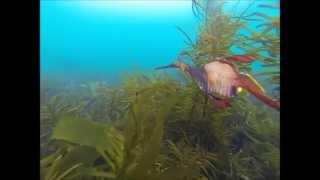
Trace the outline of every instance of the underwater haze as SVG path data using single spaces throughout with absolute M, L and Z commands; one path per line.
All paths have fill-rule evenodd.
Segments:
M 179 53 L 187 47 L 183 34 L 177 30 L 177 26 L 181 28 L 189 35 L 192 40 L 195 40 L 199 26 L 201 22 L 192 12 L 192 0 L 174 0 L 170 1 L 162 0 L 110 0 L 102 1 L 96 0 L 92 1 L 80 0 L 69 1 L 63 0 L 40 0 L 40 42 L 41 76 L 42 79 L 49 77 L 58 77 L 68 79 L 78 79 L 105 80 L 112 84 L 120 81 L 122 74 L 139 70 L 147 72 L 152 72 L 155 67 L 173 62 L 177 57 Z M 226 3 L 225 7 L 226 11 L 242 11 L 251 1 L 247 0 L 239 2 L 232 0 Z M 258 1 L 249 10 L 249 12 L 254 12 L 256 7 L 265 1 Z M 272 14 L 280 13 L 277 10 L 267 9 L 267 13 Z M 260 68 L 259 62 L 254 62 L 254 68 Z M 235 3 L 239 3 L 236 10 L 231 8 Z M 251 26 L 256 24 L 252 21 Z M 239 49 L 238 53 L 243 53 Z
M 174 60 L 179 52 L 183 50 L 186 46 L 183 41 L 183 36 L 177 31 L 176 26 L 182 27 L 194 38 L 198 23 L 197 19 L 193 16 L 191 8 L 191 1 L 123 1 L 119 0 L 95 1 L 51 1 L 41 0 L 41 71 L 42 77 L 58 74 L 63 74 L 66 78 L 70 75 L 75 77 L 79 76 L 86 77 L 102 76 L 110 80 L 118 80 L 122 72 L 126 72 L 138 68 L 141 70 L 149 71 L 163 63 L 169 63 Z

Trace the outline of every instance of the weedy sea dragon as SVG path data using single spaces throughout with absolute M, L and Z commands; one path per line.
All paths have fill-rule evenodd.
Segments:
M 250 63 L 257 59 L 253 56 L 249 55 L 234 55 L 236 56 L 223 57 L 219 57 L 212 59 L 206 64 L 205 64 L 200 68 L 195 68 L 190 66 L 179 59 L 173 64 L 156 68 L 156 69 L 173 68 L 178 68 L 184 72 L 187 72 L 197 83 L 201 90 L 203 90 L 214 103 L 217 107 L 221 108 L 225 108 L 231 106 L 230 98 L 237 96 L 244 89 L 246 90 L 262 101 L 266 104 L 280 111 L 280 101 L 273 99 L 265 94 L 265 91 L 262 87 L 251 75 L 240 72 L 232 62 Z

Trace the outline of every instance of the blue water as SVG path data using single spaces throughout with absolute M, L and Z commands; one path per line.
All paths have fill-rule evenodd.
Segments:
M 42 78 L 57 75 L 61 75 L 64 77 L 86 77 L 107 79 L 111 82 L 119 81 L 122 74 L 136 71 L 151 72 L 155 67 L 168 64 L 174 61 L 180 51 L 184 50 L 188 46 L 184 43 L 185 37 L 175 28 L 178 26 L 188 33 L 194 41 L 196 37 L 200 21 L 192 13 L 191 0 L 166 1 L 152 0 L 153 1 L 117 0 L 95 1 L 75 0 L 40 0 L 40 48 L 41 74 Z M 237 9 L 239 11 L 252 1 L 242 1 L 239 5 Z M 232 5 L 238 1 L 228 1 L 226 10 L 233 11 L 228 5 Z M 259 63 L 253 64 L 255 69 L 261 68 Z M 257 4 L 249 10 L 254 12 L 259 4 Z M 267 13 L 279 13 L 271 11 Z M 254 22 L 249 26 L 255 26 Z M 269 0 L 264 2 L 273 2 Z

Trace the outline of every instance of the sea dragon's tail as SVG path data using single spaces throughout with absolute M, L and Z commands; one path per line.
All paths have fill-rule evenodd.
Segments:
M 239 83 L 240 86 L 247 90 L 256 97 L 268 105 L 278 110 L 280 110 L 280 102 L 265 95 L 265 93 L 263 89 L 250 75 L 246 74 L 240 74 Z

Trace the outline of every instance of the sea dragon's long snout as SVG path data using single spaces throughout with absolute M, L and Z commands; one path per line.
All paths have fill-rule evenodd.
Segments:
M 169 64 L 171 65 L 162 66 L 155 68 L 157 70 L 169 68 L 180 68 L 175 64 Z

